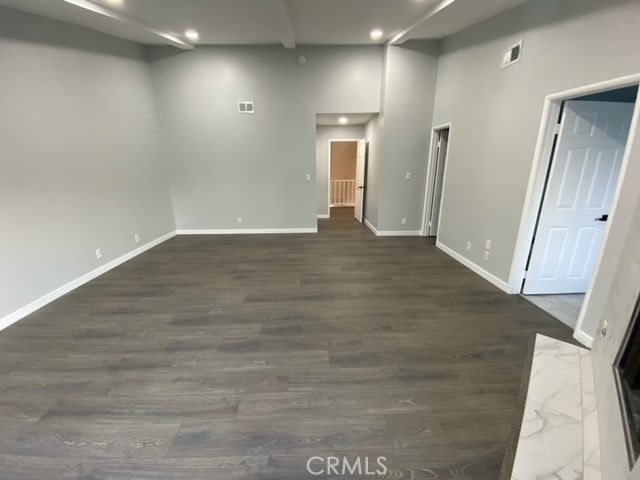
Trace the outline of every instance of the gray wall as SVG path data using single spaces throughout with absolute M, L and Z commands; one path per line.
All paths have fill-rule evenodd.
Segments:
M 133 235 L 139 233 L 144 244 L 175 229 L 166 178 L 158 146 L 159 134 L 149 72 L 138 46 L 68 25 L 0 8 L 0 63 L 2 67 L 0 133 L 0 318 L 99 266 L 136 248 Z M 102 248 L 103 258 L 96 260 L 95 248 Z
M 537 0 L 524 5 L 444 40 L 442 55 L 439 62 L 434 124 L 452 123 L 439 241 L 504 281 L 508 281 L 544 100 L 546 95 L 640 71 L 640 58 L 636 47 L 640 41 L 640 3 L 634 0 Z M 518 40 L 524 40 L 523 55 L 519 63 L 505 70 L 499 70 L 500 53 Z M 491 257 L 487 262 L 482 258 L 484 241 L 488 238 L 493 239 Z M 466 241 L 472 242 L 472 252 L 465 251 Z
M 379 131 L 381 118 L 378 115 L 369 121 L 365 127 L 365 137 L 369 145 L 367 167 L 364 217 L 375 228 L 378 223 L 379 205 L 380 161 L 380 138 Z
M 378 111 L 382 63 L 382 47 L 299 47 L 294 52 L 277 46 L 250 47 L 200 47 L 190 53 L 158 48 L 151 51 L 152 69 L 170 161 L 170 185 L 178 229 L 315 228 L 317 211 L 315 169 L 315 113 L 348 112 L 358 113 Z M 256 111 L 255 115 L 242 115 L 237 112 L 238 100 L 254 100 Z M 303 65 L 296 63 L 297 55 L 306 55 L 307 63 Z M 243 225 L 236 224 L 236 217 L 243 217 Z M 312 175 L 311 182 L 305 179 L 307 173 Z
M 378 216 L 376 228 L 389 231 L 418 231 L 422 226 L 424 194 L 428 152 L 436 82 L 437 63 L 439 43 L 426 41 L 424 42 L 408 42 L 401 46 L 391 46 L 387 48 L 384 73 L 384 88 L 382 94 L 382 110 L 379 182 Z M 406 172 L 412 173 L 412 180 L 406 181 Z M 407 219 L 406 225 L 401 224 L 402 217 Z
M 329 139 L 360 139 L 365 138 L 365 127 L 354 125 L 352 126 L 316 126 L 316 168 L 315 172 L 316 178 L 316 202 L 318 215 L 329 215 L 328 181 L 329 163 Z

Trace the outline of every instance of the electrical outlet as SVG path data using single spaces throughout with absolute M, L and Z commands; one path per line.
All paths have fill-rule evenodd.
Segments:
M 401 224 L 404 225 L 406 225 L 407 221 L 406 218 L 402 218 L 401 220 Z
M 311 180 L 311 174 L 307 173 L 306 176 L 306 180 L 309 181 Z
M 485 244 L 485 249 L 487 250 L 491 250 L 491 246 L 492 242 L 491 239 L 486 239 Z
M 242 224 L 242 217 L 237 217 L 237 222 L 238 224 Z
M 139 243 L 140 241 L 140 235 L 136 233 L 135 235 L 134 233 L 134 237 L 135 243 Z
M 466 242 L 466 249 L 467 251 L 471 251 L 472 247 L 472 246 L 471 242 Z
M 489 260 L 490 252 L 489 250 L 485 250 L 483 256 L 484 260 Z
M 96 258 L 99 259 L 102 257 L 102 252 L 100 248 L 99 248 L 95 250 Z
M 412 180 L 412 173 L 410 172 L 406 172 L 405 177 L 407 181 Z
M 601 326 L 600 332 L 602 337 L 605 338 L 607 334 L 608 324 L 609 323 L 605 320 L 604 320 Z

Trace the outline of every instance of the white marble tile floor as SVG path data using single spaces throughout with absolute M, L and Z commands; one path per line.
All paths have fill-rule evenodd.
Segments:
M 544 336 L 537 335 L 524 415 L 511 480 L 600 480 L 600 467 L 597 422 L 590 352 L 582 348 Z

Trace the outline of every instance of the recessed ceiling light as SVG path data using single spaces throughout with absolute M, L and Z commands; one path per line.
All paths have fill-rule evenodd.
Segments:
M 120 8 L 124 6 L 124 0 L 105 0 L 105 3 L 109 5 L 110 6 Z
M 340 124 L 347 124 L 348 122 L 348 118 L 346 117 L 340 117 L 338 120 Z
M 198 40 L 199 38 L 199 34 L 196 30 L 192 29 L 189 29 L 185 31 L 185 35 L 187 39 L 194 42 Z
M 381 39 L 383 35 L 383 31 L 381 29 L 377 28 L 375 29 L 374 29 L 370 32 L 370 36 L 372 40 L 377 40 Z

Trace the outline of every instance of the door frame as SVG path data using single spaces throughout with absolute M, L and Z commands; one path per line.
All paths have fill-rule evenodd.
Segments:
M 449 129 L 449 136 L 447 144 L 447 150 L 445 156 L 445 163 L 443 175 L 442 196 L 442 200 L 444 197 L 447 171 L 449 162 L 448 162 L 452 133 L 452 122 L 449 122 L 432 127 L 427 167 L 425 190 L 425 195 L 423 207 L 423 214 L 421 232 L 421 236 L 428 236 L 428 215 L 431 209 L 433 192 L 434 187 L 433 183 L 435 179 L 434 177 L 436 172 L 435 167 L 434 157 L 436 149 L 436 140 L 438 133 L 442 130 Z M 441 201 L 438 214 L 439 220 L 441 219 L 443 201 Z M 437 239 L 438 234 L 435 235 Z
M 567 90 L 546 96 L 544 101 L 541 121 L 531 170 L 510 272 L 508 286 L 509 293 L 518 295 L 521 291 L 530 249 L 533 242 L 537 220 L 542 203 L 547 174 L 550 166 L 553 143 L 562 103 L 578 97 L 631 86 L 640 86 L 640 73 Z M 629 228 L 631 212 L 618 211 L 619 204 L 640 119 L 640 97 L 636 101 L 630 129 L 613 200 L 613 204 L 592 278 L 584 300 L 574 333 L 574 337 L 586 346 L 591 346 L 593 338 L 581 329 L 586 318 L 601 318 L 617 263 L 605 266 L 602 261 L 604 252 L 618 243 L 624 242 L 624 238 L 611 238 L 612 227 L 623 220 L 628 225 L 620 233 Z M 597 281 L 608 288 L 593 288 Z M 617 261 L 621 252 L 617 251 Z M 629 196 L 636 195 L 630 191 Z M 620 219 L 623 215 L 628 218 Z
M 328 140 L 328 150 L 327 173 L 327 209 L 328 215 L 327 219 L 331 217 L 331 170 L 332 148 L 332 143 L 337 142 L 358 142 L 362 140 L 366 141 L 366 137 L 353 139 L 349 138 L 341 139 L 343 138 L 333 138 Z M 365 183 L 366 181 L 366 169 L 365 171 Z

